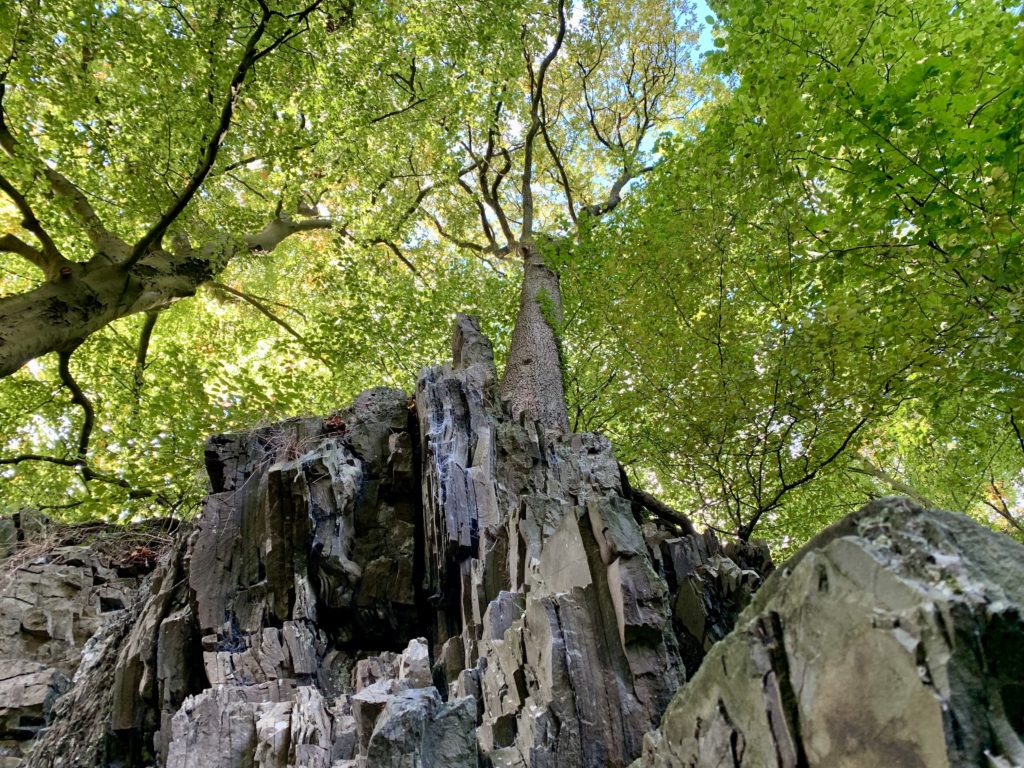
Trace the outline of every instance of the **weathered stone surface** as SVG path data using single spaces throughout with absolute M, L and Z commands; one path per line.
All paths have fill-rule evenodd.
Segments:
M 423 499 L 429 587 L 440 610 L 435 649 L 450 648 L 449 638 L 459 634 L 465 670 L 457 675 L 447 659 L 443 678 L 454 692 L 480 690 L 478 739 L 483 756 L 499 765 L 624 766 L 639 753 L 643 734 L 655 725 L 684 674 L 673 624 L 671 595 L 624 494 L 618 465 L 607 440 L 599 435 L 553 435 L 533 423 L 512 421 L 494 405 L 490 356 L 485 353 L 457 364 L 425 370 L 418 385 L 417 400 L 424 465 Z
M 89 662 L 90 638 L 122 620 L 127 608 L 136 602 L 142 575 L 153 568 L 158 551 L 169 541 L 162 527 L 156 523 L 108 532 L 98 525 L 60 526 L 39 515 L 26 511 L 0 522 L 5 557 L 0 572 L 0 751 L 9 765 L 15 765 L 36 743 L 30 741 L 56 718 L 58 697 L 67 690 L 76 671 Z M 108 747 L 116 752 L 116 743 Z
M 70 685 L 70 680 L 57 668 L 45 666 L 36 662 L 20 659 L 4 661 L 0 673 L 0 740 L 22 740 L 30 738 L 49 721 L 54 702 Z
M 760 543 L 729 542 L 723 546 L 713 531 L 709 530 L 700 535 L 668 538 L 654 534 L 653 549 L 659 569 L 664 576 L 674 596 L 672 614 L 683 660 L 689 674 L 695 673 L 708 651 L 732 629 L 740 612 L 748 605 L 763 579 L 773 568 L 766 549 Z
M 70 676 L 77 667 L 83 645 L 99 628 L 108 614 L 123 608 L 138 585 L 136 577 L 119 577 L 109 562 L 84 546 L 54 547 L 4 574 L 0 587 L 0 658 L 28 658 L 58 669 Z
M 370 738 L 366 754 L 366 764 L 375 768 L 430 768 L 434 766 L 445 766 L 449 768 L 476 768 L 478 763 L 475 730 L 476 711 L 475 702 L 468 697 L 444 704 L 435 688 L 407 689 L 389 697 L 385 707 L 379 716 Z
M 424 688 L 432 685 L 432 676 L 430 664 L 429 651 L 426 638 L 416 638 L 411 641 L 401 655 L 399 662 L 399 680 L 409 687 L 416 688 Z
M 816 537 L 765 584 L 730 635 L 712 648 L 698 674 L 675 696 L 658 731 L 647 737 L 640 766 L 771 766 L 832 765 L 913 766 L 1024 765 L 1024 546 L 984 528 L 962 515 L 921 509 L 901 498 L 874 502 Z
M 54 601 L 46 612 L 18 603 L 17 636 L 59 655 L 91 634 L 71 691 L 48 707 L 53 723 L 36 742 L 31 764 L 238 768 L 426 766 L 624 766 L 639 755 L 644 733 L 654 727 L 685 674 L 679 640 L 701 649 L 728 630 L 734 611 L 718 609 L 719 595 L 728 595 L 740 609 L 759 582 L 754 567 L 730 555 L 713 540 L 641 524 L 609 442 L 599 435 L 558 435 L 522 418 L 514 420 L 498 401 L 492 349 L 473 318 L 457 318 L 452 364 L 424 370 L 413 401 L 394 389 L 363 392 L 349 408 L 324 418 L 295 419 L 247 433 L 212 437 L 205 448 L 211 489 L 201 514 L 150 575 L 120 591 L 110 572 L 71 570 L 88 561 L 88 550 L 24 572 L 22 588 Z M 80 628 L 60 612 L 68 594 L 88 593 L 120 618 Z M 677 593 L 683 584 L 701 599 L 681 604 Z M 69 674 L 79 662 L 68 656 Z
M 154 572 L 144 579 L 123 610 L 114 612 L 82 649 L 81 660 L 69 691 L 54 704 L 51 726 L 41 732 L 34 742 L 26 766 L 69 766 L 80 767 L 119 764 L 144 764 L 151 759 L 159 730 L 159 712 L 155 704 L 161 693 L 154 675 L 156 665 L 153 654 L 158 652 L 155 634 L 161 612 L 173 606 L 172 597 L 180 596 L 182 539 L 178 546 L 169 546 Z M 132 725 L 119 729 L 114 727 L 115 720 Z M 187 664 L 181 671 L 184 680 L 188 680 L 189 670 Z M 151 636 L 150 644 L 142 642 L 142 635 Z

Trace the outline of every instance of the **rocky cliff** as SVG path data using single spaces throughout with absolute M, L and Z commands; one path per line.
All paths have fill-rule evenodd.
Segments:
M 469 317 L 455 326 L 452 363 L 423 371 L 414 394 L 382 389 L 365 392 L 347 409 L 322 418 L 296 419 L 249 433 L 211 437 L 206 453 L 211 492 L 197 521 L 178 530 L 150 526 L 104 544 L 52 541 L 22 524 L 1 529 L 22 542 L 6 547 L 0 585 L 0 766 L 324 767 L 626 766 L 639 758 L 649 765 L 816 765 L 818 754 L 857 766 L 856 751 L 900 717 L 909 755 L 942 734 L 951 747 L 923 765 L 958 764 L 960 754 L 1013 762 L 1021 728 L 1020 547 L 1002 539 L 984 552 L 1017 561 L 1002 582 L 986 571 L 951 565 L 972 558 L 957 546 L 994 540 L 967 521 L 936 550 L 926 536 L 899 533 L 925 513 L 905 510 L 871 539 L 862 522 L 815 544 L 752 598 L 773 567 L 763 546 L 727 544 L 647 512 L 644 495 L 630 490 L 606 440 L 597 434 L 558 436 L 509 415 L 498 399 L 490 345 Z M 968 590 L 970 610 L 998 614 L 999 646 L 959 645 L 993 623 L 957 623 L 941 612 L 935 591 L 903 589 L 902 563 L 922 561 L 916 578 L 925 583 L 930 556 L 947 591 Z M 815 726 L 799 706 L 822 709 L 819 692 L 835 698 L 847 677 L 850 691 L 889 707 L 890 720 L 866 718 L 857 740 L 831 713 Z M 900 648 L 917 665 L 942 682 L 901 699 L 882 691 Z M 854 576 L 822 557 L 835 545 L 858 551 Z M 953 628 L 947 644 L 912 643 L 933 613 L 935 630 Z M 956 714 L 925 723 L 917 718 L 928 695 L 938 702 L 931 710 Z M 942 665 L 951 648 L 978 663 Z M 865 621 L 889 627 L 890 646 Z M 952 584 L 950 574 L 969 573 L 973 580 Z
M 643 757 L 633 768 L 714 765 L 757 768 L 764 766 L 897 766 L 912 768 L 1024 766 L 1024 548 L 1006 536 L 986 530 L 963 515 L 919 508 L 905 499 L 885 499 L 869 505 L 819 535 L 773 575 L 740 618 L 732 634 L 714 647 L 703 665 L 670 705 L 659 730 L 646 736 Z

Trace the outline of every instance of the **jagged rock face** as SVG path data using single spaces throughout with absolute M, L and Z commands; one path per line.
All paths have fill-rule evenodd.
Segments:
M 479 741 L 483 755 L 495 766 L 622 766 L 638 754 L 643 734 L 655 724 L 684 675 L 672 618 L 672 597 L 621 487 L 619 468 L 608 441 L 599 435 L 557 435 L 529 421 L 495 417 L 495 377 L 490 348 L 473 324 L 463 321 L 456 332 L 454 364 L 426 370 L 418 383 L 416 401 L 421 426 L 425 535 L 429 544 L 426 573 L 431 593 L 443 606 L 436 630 L 442 677 L 454 693 L 476 695 L 482 708 Z
M 70 686 L 87 641 L 134 600 L 143 574 L 151 570 L 156 561 L 159 531 L 126 531 L 122 541 L 112 550 L 77 543 L 89 537 L 90 527 L 62 528 L 63 539 L 55 534 L 41 517 L 24 515 L 0 521 L 0 766 L 17 764 L 28 741 L 51 721 L 55 702 Z M 27 539 L 17 550 L 17 538 Z M 53 539 L 48 547 L 42 543 Z
M 637 767 L 728 765 L 733 766 L 1019 766 L 1024 764 L 1024 546 L 980 526 L 962 515 L 917 508 L 905 499 L 887 499 L 872 504 L 819 535 L 767 582 L 740 618 L 735 631 L 712 649 L 700 670 L 674 698 L 658 731 L 649 735 Z
M 137 564 L 129 551 L 114 560 L 83 547 L 59 547 L 33 559 L 12 548 L 10 525 L 0 523 L 0 549 L 11 563 L 0 597 L 0 766 L 170 766 L 174 768 L 424 768 L 436 766 L 514 768 L 635 766 L 1024 765 L 1024 548 L 957 515 L 920 510 L 892 500 L 870 506 L 819 537 L 761 586 L 772 565 L 763 546 L 720 543 L 712 533 L 691 536 L 639 518 L 608 441 L 597 435 L 558 435 L 511 415 L 498 394 L 490 345 L 470 318 L 459 318 L 451 364 L 424 370 L 413 399 L 395 390 L 368 390 L 347 411 L 210 439 L 206 452 L 212 491 L 197 522 L 178 533 L 155 567 L 151 548 Z
M 608 440 L 598 435 L 554 435 L 528 420 L 514 420 L 498 395 L 491 347 L 473 320 L 461 316 L 456 326 L 452 364 L 423 371 L 414 397 L 384 389 L 365 391 L 348 410 L 326 417 L 293 420 L 249 433 L 212 437 L 205 451 L 212 489 L 202 513 L 124 606 L 90 641 L 71 690 L 51 706 L 53 723 L 37 740 L 26 766 L 160 765 L 178 768 L 321 766 L 328 768 L 462 766 L 625 766 L 640 754 L 644 734 L 655 727 L 685 674 L 682 652 L 693 668 L 751 596 L 768 564 L 756 550 L 728 553 L 711 534 L 685 537 L 649 524 L 641 529 Z

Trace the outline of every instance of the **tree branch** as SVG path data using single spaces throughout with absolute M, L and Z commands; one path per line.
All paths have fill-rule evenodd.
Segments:
M 251 305 L 267 318 L 282 328 L 308 348 L 308 344 L 305 338 L 286 321 L 275 314 L 260 300 L 242 291 L 233 288 L 225 284 L 209 280 L 206 284 L 215 289 L 229 294 Z
M 565 0 L 558 0 L 558 29 L 554 42 L 538 68 L 535 79 L 527 57 L 527 62 L 532 84 L 531 97 L 531 121 L 524 140 L 524 164 L 522 174 L 521 196 L 522 204 L 522 222 L 520 239 L 527 243 L 532 237 L 533 223 L 533 196 L 532 185 L 533 163 L 533 143 L 541 127 L 541 106 L 545 77 L 550 66 L 556 57 L 563 43 L 566 31 Z
M 47 265 L 47 261 L 42 252 L 22 240 L 13 234 L 5 234 L 0 239 L 0 251 L 13 253 L 22 257 L 41 270 L 45 272 Z
M 0 459 L 0 465 L 11 465 L 29 461 L 43 462 L 80 469 L 85 480 L 91 479 L 92 473 L 86 462 L 91 433 L 95 422 L 95 411 L 91 402 L 72 375 L 69 366 L 70 359 L 77 345 L 70 349 L 58 352 L 58 369 L 61 382 L 72 394 L 71 402 L 83 409 L 84 418 L 74 458 L 64 458 L 35 454 L 25 454 L 15 457 Z
M 869 422 L 869 416 L 864 416 L 856 423 L 833 453 L 821 461 L 812 469 L 794 481 L 787 483 L 781 473 L 781 462 L 780 466 L 780 481 L 782 485 L 771 501 L 764 505 L 759 507 L 751 519 L 738 530 L 738 535 L 741 540 L 748 540 L 760 519 L 764 514 L 778 506 L 786 493 L 813 480 L 822 469 L 831 464 L 846 450 L 856 435 Z
M 42 172 L 55 195 L 68 201 L 72 213 L 79 219 L 95 249 L 108 255 L 112 260 L 126 256 L 128 245 L 107 230 L 83 193 L 61 173 L 42 162 Z M 23 216 L 23 226 L 37 237 L 43 245 L 43 254 L 50 263 L 44 271 L 52 271 L 59 274 L 60 268 L 69 264 L 43 229 L 24 197 L 17 192 L 9 181 L 0 176 L 0 187 L 16 204 Z M 6 72 L 0 75 L 0 147 L 12 158 L 18 154 L 19 143 L 6 124 L 3 102 L 6 87 Z M 49 280 L 56 276 L 48 275 Z
M 25 462 L 39 462 L 50 463 L 62 466 L 71 467 L 81 467 L 81 462 L 76 459 L 61 458 L 46 455 L 34 454 L 23 454 L 18 456 L 5 458 L 0 458 L 0 465 L 16 465 Z
M 294 220 L 290 217 L 282 215 L 269 222 L 264 228 L 257 233 L 245 236 L 244 241 L 246 245 L 250 250 L 270 253 L 287 237 L 300 232 L 328 229 L 334 226 L 334 222 L 329 218 L 317 217 Z
M 438 234 L 456 246 L 473 252 L 480 255 L 492 255 L 498 258 L 503 258 L 508 252 L 507 248 L 499 248 L 495 245 L 484 245 L 458 237 L 448 232 L 445 228 L 436 214 L 431 214 L 431 219 Z
M 43 172 L 52 188 L 57 195 L 67 200 L 72 212 L 82 224 L 86 234 L 96 251 L 105 255 L 111 263 L 125 258 L 129 251 L 129 245 L 108 231 L 82 191 L 59 172 L 45 165 Z
M 422 279 L 421 274 L 412 262 L 407 258 L 393 241 L 382 238 L 377 238 L 369 242 L 372 245 L 383 245 L 389 250 L 417 277 Z
M 1019 446 L 1024 453 L 1024 436 L 1021 429 L 1017 423 L 1012 408 L 1008 413 L 1011 425 L 1016 437 Z
M 631 498 L 660 519 L 680 527 L 686 535 L 693 536 L 699 534 L 691 520 L 684 514 L 675 510 L 641 489 L 633 487 L 630 490 Z
M 908 496 L 923 507 L 928 508 L 935 508 L 935 504 L 908 484 L 891 475 L 881 468 L 874 465 L 864 455 L 859 455 L 860 465 L 853 465 L 849 467 L 849 471 L 871 477 L 882 482 L 892 490 L 901 495 Z
M 987 506 L 994 511 L 1008 523 L 1015 528 L 1021 533 L 1024 533 L 1024 525 L 1021 521 L 1014 517 L 1010 511 L 1006 501 L 994 478 L 990 478 L 990 490 L 998 504 L 982 497 L 982 502 Z
M 148 350 L 152 334 L 159 315 L 159 311 L 148 311 L 140 334 L 139 341 L 136 353 L 133 375 L 133 396 L 135 407 L 139 405 L 144 385 L 144 376 L 147 363 Z
M 496 250 L 498 249 L 497 241 L 493 230 L 487 218 L 486 210 L 484 204 L 480 199 L 473 191 L 469 184 L 460 177 L 457 180 L 458 185 L 469 195 L 477 211 L 483 232 L 491 247 Z
M 52 281 L 58 279 L 62 268 L 70 265 L 69 261 L 63 256 L 50 236 L 45 230 L 26 199 L 4 175 L 0 174 L 0 188 L 11 200 L 18 209 L 22 216 L 21 225 L 38 239 L 42 246 L 42 251 L 34 251 L 39 254 L 38 262 L 32 262 L 43 271 L 46 279 Z M 4 130 L 0 130 L 1 136 Z
M 263 0 L 259 0 L 262 11 L 256 27 L 248 39 L 242 56 L 231 79 L 221 111 L 219 121 L 206 147 L 202 158 L 197 167 L 190 176 L 184 188 L 165 213 L 135 245 L 129 257 L 124 262 L 124 268 L 129 269 L 143 257 L 153 245 L 158 244 L 168 229 L 182 213 L 212 170 L 225 135 L 230 127 L 237 102 L 249 73 L 257 61 L 300 32 L 290 29 L 261 51 L 258 46 L 266 31 L 268 22 L 274 14 Z M 317 0 L 294 17 L 302 23 L 320 4 L 322 0 Z
M 566 169 L 549 135 L 547 128 L 546 107 L 542 104 L 544 114 L 543 115 L 541 126 L 541 133 L 550 156 L 554 162 L 560 182 L 566 197 L 566 202 L 571 220 L 575 226 L 577 223 L 577 217 L 571 187 Z
M 58 368 L 60 380 L 72 395 L 71 401 L 82 408 L 84 417 L 78 443 L 76 457 L 83 470 L 83 476 L 88 480 L 91 472 L 86 465 L 86 461 L 91 435 L 95 421 L 95 411 L 91 402 L 72 375 L 69 366 L 70 359 L 75 349 L 67 351 L 59 351 L 58 356 L 59 364 Z

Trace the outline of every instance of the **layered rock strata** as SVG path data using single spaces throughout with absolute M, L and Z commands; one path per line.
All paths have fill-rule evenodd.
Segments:
M 102 526 L 54 526 L 39 515 L 26 514 L 0 520 L 0 767 L 19 765 L 27 745 L 52 721 L 56 702 L 69 689 L 81 663 L 83 649 L 97 632 L 125 614 L 126 608 L 135 602 L 144 577 L 154 568 L 159 554 L 170 542 L 173 525 L 150 524 L 121 530 L 115 540 L 108 538 L 98 544 L 91 541 L 104 531 Z

